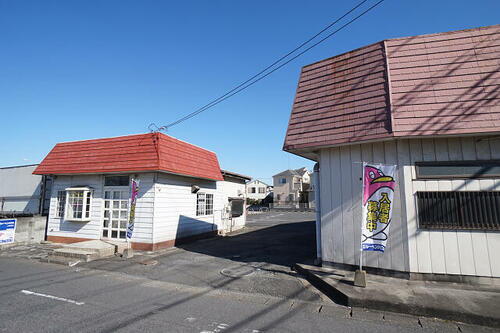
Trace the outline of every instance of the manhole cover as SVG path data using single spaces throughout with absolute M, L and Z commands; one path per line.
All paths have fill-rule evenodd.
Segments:
M 243 266 L 238 266 L 234 267 L 226 268 L 220 271 L 221 274 L 228 277 L 237 278 L 245 276 L 251 274 L 255 271 L 255 268 L 250 266 L 245 265 Z

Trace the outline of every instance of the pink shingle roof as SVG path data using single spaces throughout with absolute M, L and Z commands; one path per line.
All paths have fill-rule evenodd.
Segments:
M 488 27 L 428 35 L 393 39 L 380 42 L 306 66 L 302 70 L 285 140 L 284 150 L 292 150 L 314 148 L 399 137 L 469 134 L 500 132 L 500 25 Z

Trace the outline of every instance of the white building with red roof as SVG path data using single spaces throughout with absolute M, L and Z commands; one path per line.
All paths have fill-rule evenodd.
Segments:
M 234 230 L 244 226 L 246 218 L 244 207 L 246 189 L 245 184 L 251 177 L 221 170 L 215 153 L 160 133 L 150 133 L 110 138 L 60 143 L 53 148 L 33 173 L 41 175 L 52 175 L 53 183 L 47 229 L 47 240 L 62 243 L 70 243 L 96 239 L 122 241 L 127 240 L 127 227 L 132 219 L 133 225 L 130 241 L 132 248 L 142 250 L 154 250 L 172 246 L 191 239 Z M 138 194 L 135 204 L 131 201 L 132 183 L 138 184 Z

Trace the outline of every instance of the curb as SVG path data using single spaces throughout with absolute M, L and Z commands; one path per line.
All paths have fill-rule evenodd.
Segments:
M 500 328 L 500 319 L 493 317 L 477 315 L 478 314 L 464 312 L 409 303 L 395 303 L 378 299 L 372 299 L 368 300 L 350 295 L 341 290 L 334 285 L 329 283 L 316 274 L 299 264 L 295 264 L 294 267 L 297 272 L 302 275 L 315 287 L 335 302 L 342 305 L 353 307 L 358 307 L 376 310 L 409 314 L 419 316 L 437 318 L 471 324 L 491 327 Z
M 4 250 L 12 247 L 19 246 L 24 246 L 32 244 L 37 244 L 35 243 L 31 243 L 27 241 L 19 241 L 21 242 L 17 242 L 5 244 L 0 244 L 0 250 Z

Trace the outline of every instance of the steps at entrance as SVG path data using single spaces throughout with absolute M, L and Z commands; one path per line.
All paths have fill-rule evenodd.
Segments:
M 127 242 L 120 241 L 106 240 L 105 242 L 114 246 L 115 248 L 115 253 L 123 254 L 121 253 L 123 253 L 125 249 L 127 249 L 129 245 L 128 244 Z
M 79 262 L 87 262 L 98 259 L 112 256 L 116 253 L 122 253 L 125 248 L 127 248 L 127 243 L 112 243 L 99 240 L 90 240 L 86 241 L 63 245 L 63 247 L 56 249 L 48 256 L 47 261 L 53 263 L 57 263 L 71 266 L 75 265 Z
M 86 241 L 69 244 L 64 245 L 63 249 L 68 249 L 78 251 L 89 252 L 97 254 L 97 257 L 113 256 L 116 250 L 116 246 L 100 240 L 89 240 L 91 241 Z
M 61 248 L 59 249 L 55 249 L 49 256 L 49 262 L 55 262 L 57 259 L 66 258 L 83 262 L 88 262 L 102 257 L 96 252 L 82 250 L 78 249 L 73 249 Z

